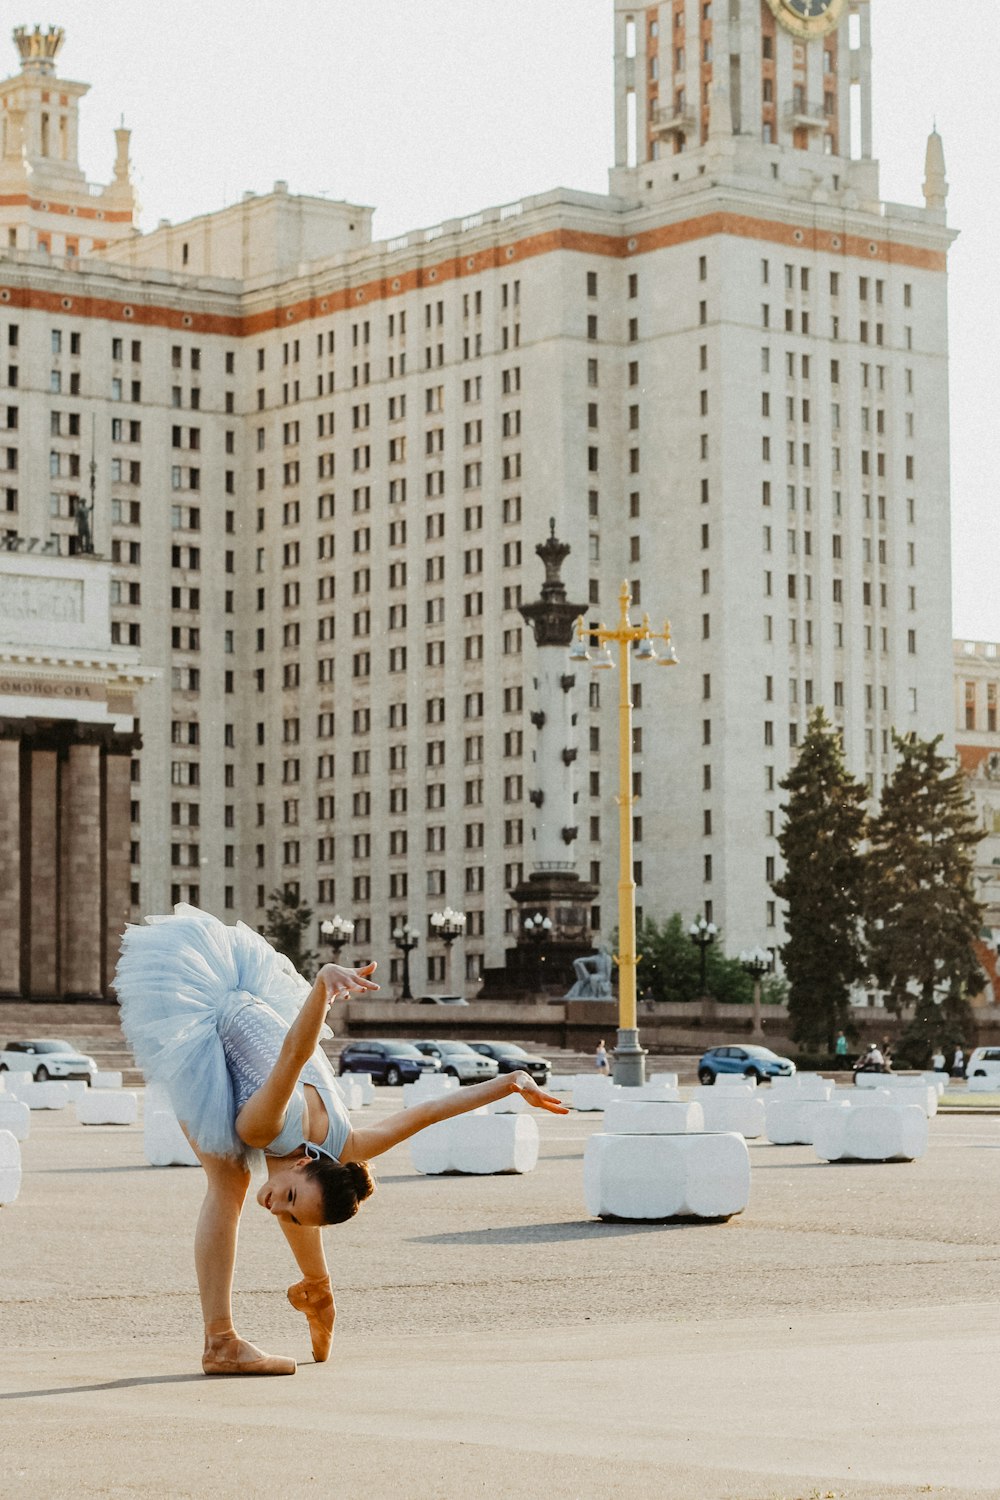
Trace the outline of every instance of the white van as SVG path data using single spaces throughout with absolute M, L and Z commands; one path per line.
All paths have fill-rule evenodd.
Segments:
M 996 1081 L 1000 1086 L 1000 1047 L 985 1047 L 975 1049 L 969 1058 L 966 1069 L 966 1077 L 988 1077 Z

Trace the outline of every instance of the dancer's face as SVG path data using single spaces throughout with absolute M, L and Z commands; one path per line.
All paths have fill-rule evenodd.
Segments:
M 256 1196 L 259 1205 L 284 1222 L 313 1226 L 322 1225 L 322 1200 L 319 1184 L 308 1176 L 304 1169 L 310 1164 L 305 1156 L 293 1159 L 284 1160 L 271 1167 L 267 1180 Z

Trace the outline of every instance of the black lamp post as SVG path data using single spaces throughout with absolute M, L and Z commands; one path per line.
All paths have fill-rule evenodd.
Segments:
M 337 915 L 331 920 L 324 920 L 320 925 L 320 931 L 331 947 L 335 961 L 339 961 L 341 950 L 350 941 L 355 929 L 355 924 Z
M 717 939 L 718 930 L 715 924 L 707 921 L 704 916 L 691 923 L 688 932 L 689 938 L 699 950 L 700 970 L 700 993 L 703 998 L 706 991 L 706 974 L 707 952 Z
M 396 948 L 403 954 L 402 985 L 400 999 L 404 1001 L 413 999 L 410 983 L 409 957 L 411 952 L 417 947 L 419 939 L 415 930 L 405 920 L 393 929 L 392 935 Z
M 430 923 L 435 935 L 446 945 L 446 984 L 451 985 L 451 948 L 456 939 L 464 934 L 466 923 L 466 914 L 456 911 L 447 906 L 443 911 L 433 912 L 430 917 Z
M 772 969 L 774 956 L 771 950 L 757 948 L 740 952 L 740 963 L 753 982 L 753 1021 L 752 1034 L 755 1039 L 763 1036 L 763 1030 L 761 1004 L 761 989 L 764 975 Z

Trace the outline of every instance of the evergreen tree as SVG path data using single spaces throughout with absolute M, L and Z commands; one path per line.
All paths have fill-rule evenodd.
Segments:
M 866 932 L 871 973 L 895 1014 L 918 998 L 920 1012 L 929 1020 L 931 1007 L 942 990 L 956 999 L 981 988 L 984 981 L 972 948 L 982 922 L 982 909 L 973 888 L 975 846 L 983 838 L 958 764 L 939 753 L 940 736 L 929 741 L 910 734 L 892 738 L 898 759 L 894 773 L 884 788 L 880 813 L 871 823 L 869 852 L 866 859 Z
M 318 954 L 305 948 L 306 934 L 314 915 L 294 889 L 287 886 L 271 892 L 271 904 L 267 911 L 262 933 L 277 951 L 287 957 L 299 972 L 307 974 L 319 966 Z
M 820 708 L 812 715 L 795 765 L 780 785 L 789 795 L 782 809 L 786 817 L 778 841 L 786 871 L 773 885 L 775 893 L 786 905 L 786 941 L 781 951 L 788 987 L 788 1007 L 793 1039 L 807 1046 L 832 1053 L 837 1030 L 850 1031 L 850 989 L 864 974 L 860 927 L 864 872 L 859 847 L 865 831 L 864 789 L 846 770 L 839 737 Z

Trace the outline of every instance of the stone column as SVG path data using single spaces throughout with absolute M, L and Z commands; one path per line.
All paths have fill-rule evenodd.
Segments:
M 104 879 L 102 837 L 101 748 L 97 743 L 72 743 L 63 766 L 60 827 L 62 850 L 60 920 L 61 934 L 61 992 L 68 997 L 101 998 L 102 992 L 102 940 L 104 931 L 102 897 Z
M 131 828 L 130 799 L 131 795 L 130 758 L 129 753 L 108 753 L 104 759 L 105 791 L 105 934 L 103 988 L 106 993 L 110 990 L 119 952 L 121 937 L 130 914 Z
M 59 933 L 58 924 L 60 875 L 59 866 L 58 792 L 59 782 L 58 752 L 54 749 L 33 749 L 30 758 L 30 846 L 28 852 L 28 888 L 30 892 L 30 910 L 28 916 L 28 942 L 29 948 L 28 991 L 31 997 L 55 997 L 59 991 Z
M 0 786 L 3 790 L 0 796 L 0 995 L 20 996 L 21 979 L 21 805 L 20 738 L 2 738 L 0 742 Z

